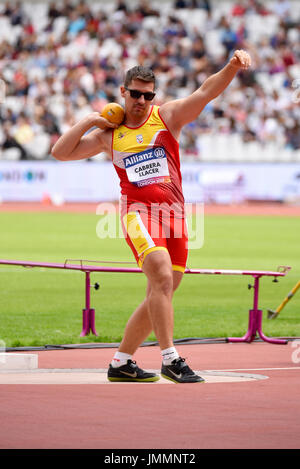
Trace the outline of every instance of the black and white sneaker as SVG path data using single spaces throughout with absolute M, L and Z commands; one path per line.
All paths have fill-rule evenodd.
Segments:
M 195 374 L 193 370 L 186 364 L 184 358 L 179 357 L 171 362 L 171 365 L 166 365 L 162 364 L 161 373 L 162 377 L 172 381 L 176 383 L 195 383 L 206 382 L 203 378 Z
M 147 372 L 143 370 L 137 366 L 135 361 L 127 360 L 127 364 L 114 368 L 110 363 L 109 367 L 107 377 L 109 381 L 120 382 L 153 382 L 157 381 L 161 378 L 154 373 Z

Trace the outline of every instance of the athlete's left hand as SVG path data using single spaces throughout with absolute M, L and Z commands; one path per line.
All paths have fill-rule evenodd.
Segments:
M 251 58 L 249 54 L 246 51 L 242 50 L 236 50 L 234 53 L 233 57 L 231 58 L 229 63 L 234 67 L 238 69 L 246 70 L 247 69 L 251 66 Z

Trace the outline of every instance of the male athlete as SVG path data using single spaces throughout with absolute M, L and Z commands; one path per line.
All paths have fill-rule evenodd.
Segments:
M 123 339 L 109 366 L 108 379 L 114 381 L 151 382 L 159 380 L 158 375 L 144 371 L 131 359 L 137 349 L 153 330 L 160 346 L 162 357 L 161 376 L 179 383 L 191 383 L 204 382 L 203 378 L 194 373 L 177 351 L 173 342 L 173 309 L 172 304 L 173 292 L 178 288 L 185 270 L 188 252 L 188 242 L 184 214 L 184 199 L 182 191 L 179 150 L 179 138 L 182 127 L 196 119 L 208 102 L 220 95 L 228 86 L 240 69 L 247 69 L 251 64 L 251 59 L 247 52 L 238 49 L 225 67 L 205 80 L 200 88 L 185 98 L 171 101 L 160 106 L 152 105 L 155 94 L 155 76 L 150 69 L 140 66 L 134 67 L 127 72 L 124 84 L 120 89 L 121 95 L 125 102 L 125 115 L 123 123 L 119 126 L 108 121 L 97 112 L 90 113 L 59 138 L 52 150 L 52 156 L 61 161 L 78 160 L 91 157 L 101 152 L 105 152 L 111 156 L 114 167 L 120 179 L 121 195 L 121 219 L 126 241 L 132 250 L 138 264 L 148 279 L 146 297 L 134 312 L 127 323 Z

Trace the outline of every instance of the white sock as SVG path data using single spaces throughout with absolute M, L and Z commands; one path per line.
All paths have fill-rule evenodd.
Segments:
M 174 346 L 167 349 L 162 350 L 161 352 L 163 360 L 163 364 L 166 365 L 170 365 L 173 360 L 179 357 L 179 355 L 175 347 Z
M 112 360 L 111 365 L 116 368 L 124 365 L 127 364 L 127 360 L 131 359 L 132 357 L 132 355 L 125 353 L 117 351 L 114 356 Z

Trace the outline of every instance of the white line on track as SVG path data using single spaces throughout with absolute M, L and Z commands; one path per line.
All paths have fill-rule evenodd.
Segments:
M 4 370 L 0 372 L 0 384 L 74 384 L 109 384 L 107 377 L 107 370 L 95 369 L 34 369 L 32 370 Z M 235 373 L 224 371 L 203 371 L 196 372 L 205 377 L 205 383 L 228 383 L 237 382 L 254 381 L 269 378 L 266 376 L 239 372 Z M 172 384 L 172 382 L 161 377 L 157 384 Z M 161 370 L 154 370 L 159 374 Z M 129 384 L 121 382 L 116 384 Z

